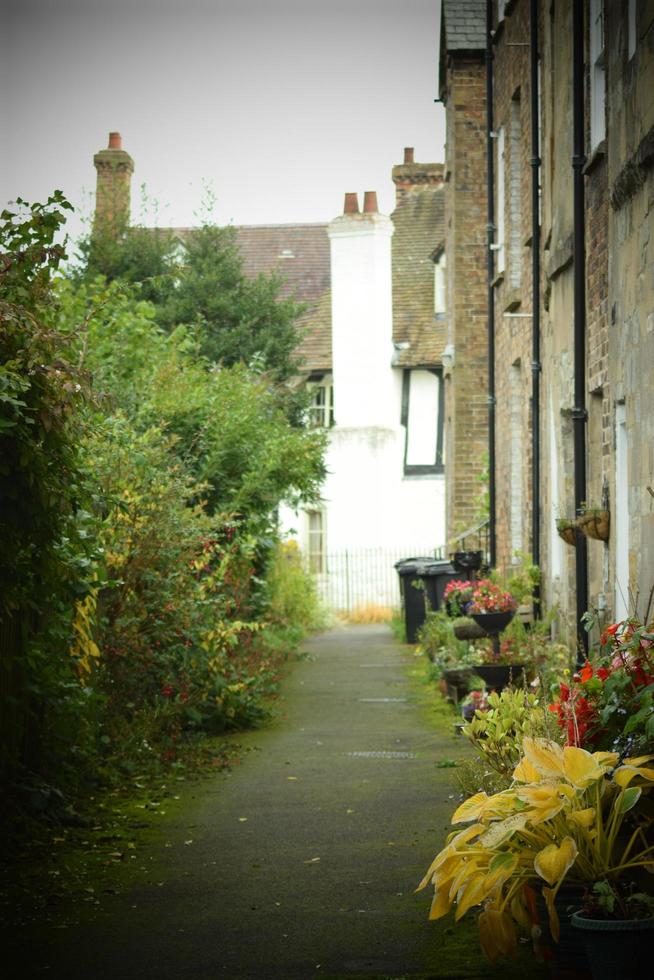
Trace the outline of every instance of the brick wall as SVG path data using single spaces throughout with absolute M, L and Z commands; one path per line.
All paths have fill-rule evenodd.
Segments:
M 529 0 L 519 0 L 497 29 L 494 42 L 494 130 L 504 130 L 504 243 L 505 265 L 503 273 L 496 276 L 494 285 L 496 351 L 495 369 L 496 389 L 496 525 L 497 565 L 504 569 L 514 561 L 516 550 L 531 551 L 531 386 L 532 275 L 531 270 L 531 166 L 530 69 L 529 48 L 523 45 L 529 38 Z M 512 436 L 516 425 L 521 427 L 520 441 Z M 496 189 L 500 162 L 496 153 Z M 496 226 L 500 203 L 496 194 Z
M 110 134 L 110 146 L 94 155 L 94 165 L 97 171 L 96 198 L 94 225 L 95 230 L 115 234 L 128 226 L 130 214 L 130 197 L 131 179 L 134 169 L 134 163 L 130 155 L 122 148 L 119 134 Z
M 480 475 L 484 471 L 488 445 L 487 367 L 486 180 L 486 148 L 485 65 L 481 56 L 452 56 L 448 65 L 446 81 L 447 144 L 446 149 L 446 243 L 449 311 L 448 340 L 455 349 L 455 366 L 446 383 L 447 532 L 450 539 L 479 520 Z

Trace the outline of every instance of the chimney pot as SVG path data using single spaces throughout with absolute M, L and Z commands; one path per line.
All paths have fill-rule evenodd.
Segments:
M 354 192 L 346 192 L 345 195 L 343 214 L 358 214 L 359 212 L 358 194 Z
M 109 132 L 109 140 L 108 149 L 122 149 L 122 138 L 120 132 Z
M 365 191 L 364 196 L 364 205 L 363 209 L 364 213 L 378 213 L 377 196 L 376 191 Z
M 404 164 L 410 164 L 414 163 L 414 147 L 404 147 Z

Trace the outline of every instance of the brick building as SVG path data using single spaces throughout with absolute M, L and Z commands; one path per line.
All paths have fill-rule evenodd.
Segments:
M 460 133 L 475 134 L 478 145 L 474 160 L 478 190 L 485 186 L 490 160 L 492 177 L 490 247 L 477 262 L 486 277 L 485 323 L 478 322 L 475 345 L 486 347 L 482 335 L 490 320 L 494 353 L 489 391 L 494 440 L 494 507 L 491 511 L 497 565 L 507 567 L 521 550 L 536 555 L 543 571 L 543 597 L 546 605 L 558 604 L 564 629 L 573 636 L 586 605 L 605 610 L 609 618 L 645 612 L 654 577 L 654 423 L 654 245 L 652 238 L 654 187 L 654 2 L 579 0 L 565 4 L 525 0 L 443 2 L 441 77 L 447 116 L 446 246 L 450 294 L 448 313 L 454 356 L 447 413 L 454 421 L 469 410 L 466 392 L 471 362 L 467 361 L 461 312 L 482 290 L 481 282 L 456 275 L 462 259 L 458 234 L 474 214 L 455 179 Z M 610 511 L 609 540 L 592 540 L 577 532 L 575 547 L 564 543 L 557 533 L 557 518 L 575 519 L 585 505 Z M 457 486 L 456 467 L 466 466 L 454 427 L 447 473 Z M 477 98 L 463 97 L 456 80 L 477 67 Z M 448 511 L 448 531 L 456 531 L 455 503 Z M 493 95 L 490 107 L 480 80 L 484 75 Z M 480 368 L 476 384 L 484 386 L 488 375 Z M 484 115 L 484 135 L 478 136 L 480 112 Z
M 480 481 L 485 471 L 488 446 L 487 408 L 487 234 L 486 165 L 485 32 L 482 1 L 476 0 L 444 0 L 439 79 L 440 97 L 446 108 L 445 213 L 445 250 L 439 261 L 445 264 L 447 285 L 447 353 L 444 359 L 445 393 L 446 512 L 448 540 L 479 522 Z

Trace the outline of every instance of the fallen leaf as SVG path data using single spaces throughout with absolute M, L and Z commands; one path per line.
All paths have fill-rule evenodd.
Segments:
M 289 776 L 288 775 L 287 780 L 292 781 L 296 781 L 297 779 L 297 777 L 293 776 Z
M 239 817 L 239 822 L 245 822 L 249 819 L 246 817 Z
M 314 858 L 304 861 L 305 864 L 315 863 L 320 861 L 320 857 L 314 857 Z

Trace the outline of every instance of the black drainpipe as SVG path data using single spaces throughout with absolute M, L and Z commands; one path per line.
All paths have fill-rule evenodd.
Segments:
M 486 7 L 486 95 L 487 117 L 487 207 L 488 220 L 487 225 L 487 265 L 488 287 L 487 305 L 488 327 L 488 442 L 489 464 L 489 562 L 491 568 L 496 566 L 496 486 L 495 461 L 495 326 L 493 282 L 494 278 L 494 255 L 492 247 L 495 241 L 494 184 L 493 112 L 493 76 L 492 19 L 493 5 L 492 0 L 487 0 Z
M 532 562 L 540 567 L 540 377 L 541 373 L 540 352 L 540 161 L 539 130 L 539 71 L 538 0 L 530 0 L 530 74 L 531 96 L 531 127 L 532 257 L 532 453 Z M 534 615 L 540 619 L 540 586 L 534 587 Z
M 573 176 L 574 268 L 574 406 L 572 412 L 574 440 L 574 475 L 575 513 L 579 516 L 586 498 L 586 455 L 585 356 L 586 334 L 585 305 L 585 209 L 583 168 L 585 164 L 584 73 L 584 0 L 573 0 L 573 154 L 572 158 Z M 587 542 L 585 536 L 577 529 L 576 558 L 576 609 L 578 658 L 588 656 L 588 638 L 582 619 L 588 608 L 587 555 Z

